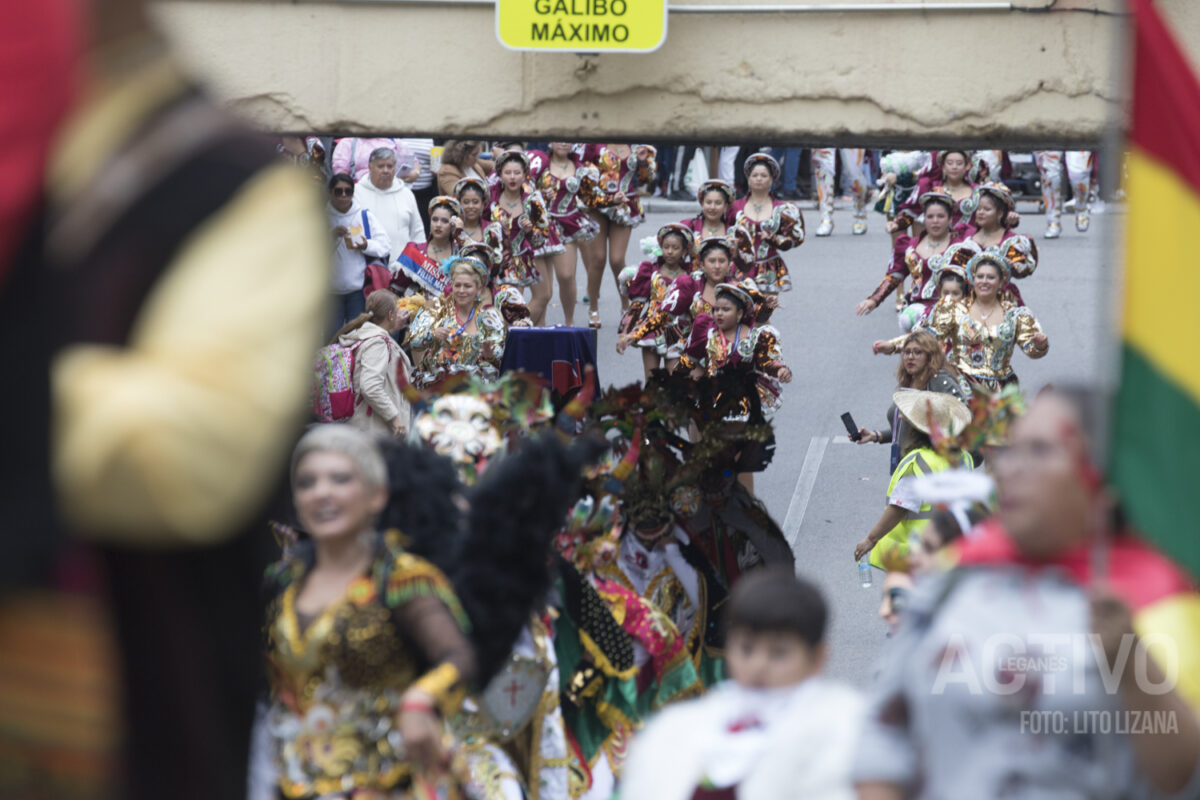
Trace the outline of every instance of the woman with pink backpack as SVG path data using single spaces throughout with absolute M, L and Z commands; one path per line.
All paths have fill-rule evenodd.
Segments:
M 409 324 L 410 313 L 399 308 L 397 295 L 388 290 L 376 290 L 366 298 L 366 311 L 349 322 L 336 333 L 330 346 L 326 347 L 318 360 L 318 369 L 335 361 L 348 374 L 354 410 L 347 416 L 342 416 L 346 411 L 335 412 L 332 418 L 345 422 L 368 433 L 384 436 L 403 436 L 407 431 L 412 411 L 400 388 L 400 377 L 407 383 L 412 366 L 408 357 L 392 335 Z

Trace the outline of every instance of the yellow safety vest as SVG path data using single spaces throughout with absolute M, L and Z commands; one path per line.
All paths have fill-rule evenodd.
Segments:
M 870 564 L 883 570 L 882 553 L 894 548 L 904 559 L 908 557 L 910 537 L 920 534 L 934 512 L 931 505 L 923 502 L 919 512 L 908 511 L 905 519 L 888 531 L 870 552 Z M 886 495 L 890 497 L 901 479 L 909 476 L 918 477 L 952 468 L 949 460 L 932 449 L 920 448 L 909 452 L 900 462 L 891 477 Z M 964 466 L 973 470 L 974 464 L 969 453 L 964 453 Z

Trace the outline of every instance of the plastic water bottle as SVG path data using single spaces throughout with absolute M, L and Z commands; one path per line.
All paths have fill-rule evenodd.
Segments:
M 864 554 L 858 561 L 858 574 L 862 588 L 870 588 L 872 585 L 872 569 L 869 560 L 869 554 Z

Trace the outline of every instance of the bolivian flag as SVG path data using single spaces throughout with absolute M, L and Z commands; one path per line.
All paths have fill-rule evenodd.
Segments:
M 1111 472 L 1135 527 L 1200 578 L 1200 518 L 1195 501 L 1200 497 L 1200 307 L 1195 291 L 1200 265 L 1200 82 L 1150 0 L 1131 0 L 1137 23 L 1127 190 L 1129 205 L 1126 240 L 1122 372 L 1115 410 Z
M 1129 212 L 1127 221 L 1121 382 L 1116 398 L 1110 472 L 1135 529 L 1200 578 L 1200 519 L 1195 502 L 1200 493 L 1200 313 L 1193 289 L 1200 266 L 1196 242 L 1200 232 L 1200 82 L 1151 0 L 1130 0 L 1136 28 L 1128 181 Z M 1135 605 L 1135 626 L 1141 634 L 1164 633 L 1177 645 L 1176 673 L 1181 691 L 1200 708 L 1200 599 L 1194 591 L 1171 591 L 1160 585 L 1162 595 Z M 1162 652 L 1160 662 L 1171 660 Z

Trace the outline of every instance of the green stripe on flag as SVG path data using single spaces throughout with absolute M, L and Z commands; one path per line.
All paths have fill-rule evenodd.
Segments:
M 1160 372 L 1135 348 L 1123 345 L 1121 385 L 1115 403 L 1110 472 L 1128 514 L 1143 535 L 1188 569 L 1195 578 L 1200 579 L 1200 495 L 1200 406 Z

